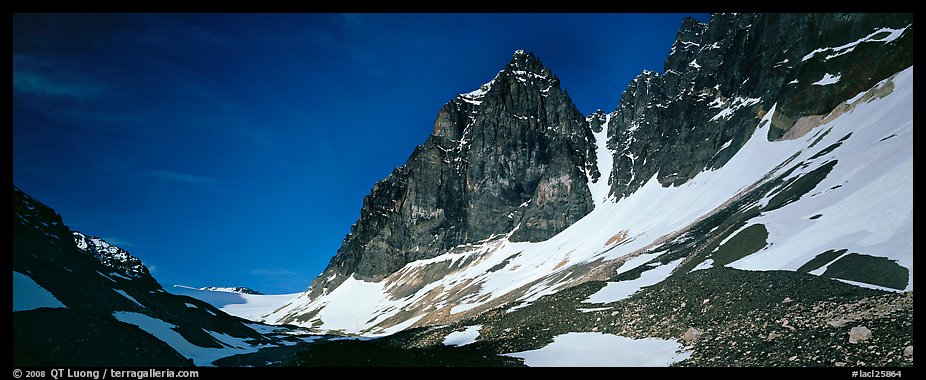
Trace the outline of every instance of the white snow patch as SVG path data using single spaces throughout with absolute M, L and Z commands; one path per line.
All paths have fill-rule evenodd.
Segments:
M 656 338 L 632 339 L 616 335 L 592 332 L 573 332 L 554 337 L 554 342 L 540 349 L 506 354 L 502 355 L 523 358 L 526 366 L 537 367 L 569 366 L 580 367 L 665 367 L 690 357 L 691 351 L 683 351 L 683 346 L 677 342 Z
M 131 312 L 116 312 L 112 315 L 119 321 L 137 326 L 158 339 L 166 343 L 183 356 L 193 360 L 197 366 L 211 366 L 213 361 L 224 357 L 257 351 L 260 347 L 251 346 L 242 339 L 207 330 L 205 331 L 218 340 L 231 347 L 215 348 L 206 348 L 195 345 L 186 340 L 181 334 L 174 330 L 176 326 L 144 314 Z
M 597 308 L 578 308 L 575 310 L 585 313 L 599 311 L 603 311 L 612 309 L 612 307 L 601 307 Z
M 193 304 L 187 303 L 185 303 L 186 306 L 190 308 L 197 308 L 197 306 Z
M 143 308 L 145 308 L 145 306 L 139 302 L 133 297 L 128 294 L 124 291 L 119 289 L 113 289 L 114 291 Z
M 464 346 L 475 342 L 479 336 L 482 325 L 478 325 L 468 326 L 465 330 L 452 332 L 446 336 L 443 342 L 444 345 L 455 346 Z
M 464 101 L 471 104 L 477 105 L 481 104 L 485 96 L 491 88 L 497 79 L 500 73 L 490 81 L 482 85 L 476 90 L 472 91 L 468 93 L 460 94 L 459 98 Z
M 29 276 L 13 270 L 13 312 L 32 310 L 45 307 L 50 308 L 66 308 L 53 294 L 38 284 Z
M 713 265 L 713 259 L 710 259 L 710 258 L 700 263 L 689 271 L 689 273 L 699 270 L 710 269 Z
M 132 279 L 121 274 L 117 272 L 111 272 L 108 274 L 127 280 L 132 280 Z
M 735 97 L 726 108 L 723 109 L 710 119 L 710 121 L 714 121 L 720 119 L 725 119 L 731 117 L 733 113 L 742 108 L 753 105 L 757 104 L 762 100 L 759 98 L 751 98 Z M 715 104 L 712 101 L 711 105 Z
M 899 293 L 904 291 L 896 289 L 875 285 L 862 282 L 853 281 L 839 278 L 833 278 L 833 279 L 852 285 L 860 287 L 878 290 Z
M 114 283 L 116 283 L 116 280 L 113 279 L 107 275 L 102 273 L 98 271 L 95 272 L 100 275 Z
M 726 141 L 719 149 L 718 151 L 724 150 L 732 144 L 733 139 L 729 139 L 731 140 Z
M 841 76 L 840 74 L 836 74 L 835 76 L 828 73 L 825 73 L 823 77 L 819 80 L 811 84 L 814 85 L 820 85 L 818 86 L 828 85 L 836 83 L 840 80 Z
M 583 301 L 585 303 L 606 303 L 618 301 L 629 297 L 644 287 L 653 285 L 660 282 L 670 275 L 675 268 L 680 264 L 683 259 L 679 259 L 674 261 L 643 272 L 641 274 L 639 278 L 631 280 L 615 282 L 607 282 L 606 286 Z
M 868 35 L 858 40 L 836 47 L 829 47 L 816 49 L 803 57 L 802 61 L 808 60 L 815 56 L 818 53 L 829 51 L 833 51 L 833 53 L 825 57 L 823 61 L 846 54 L 854 50 L 855 47 L 864 42 L 880 42 L 886 44 L 895 40 L 901 36 L 905 30 L 912 26 L 912 24 L 900 29 L 886 28 L 879 28 Z M 888 35 L 880 38 L 873 38 L 877 35 L 882 33 L 888 33 Z
M 662 254 L 662 252 L 645 253 L 627 260 L 617 269 L 616 274 L 620 274 L 636 268 L 647 263 L 648 262 Z

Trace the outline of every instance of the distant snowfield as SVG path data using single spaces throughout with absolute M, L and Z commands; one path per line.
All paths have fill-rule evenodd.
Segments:
M 633 339 L 611 334 L 585 332 L 583 333 L 569 333 L 556 336 L 553 343 L 537 350 L 503 354 L 505 356 L 524 358 L 525 365 L 532 367 L 554 367 L 558 366 L 593 367 L 666 367 L 673 363 L 687 359 L 691 355 L 691 351 L 683 351 L 683 346 L 677 342 L 655 338 Z
M 600 180 L 589 184 L 596 209 L 546 242 L 512 242 L 502 235 L 484 242 L 459 247 L 451 253 L 411 263 L 378 283 L 361 281 L 352 276 L 336 288 L 312 301 L 303 293 L 266 318 L 269 323 L 316 311 L 316 315 L 311 321 L 295 322 L 307 327 L 321 321 L 323 329 L 340 330 L 371 336 L 380 335 L 413 325 L 438 309 L 451 314 L 463 313 L 509 294 L 516 298 L 510 311 L 567 287 L 575 277 L 578 265 L 600 260 L 626 259 L 618 273 L 641 266 L 662 253 L 652 244 L 663 237 L 681 230 L 769 175 L 773 178 L 801 161 L 809 164 L 791 174 L 807 173 L 834 159 L 838 161 L 829 175 L 810 192 L 797 201 L 748 221 L 747 225 L 763 223 L 769 232 L 767 247 L 726 266 L 751 270 L 794 270 L 828 249 L 841 249 L 891 259 L 911 271 L 907 289 L 913 287 L 912 242 L 912 215 L 913 66 L 893 77 L 893 92 L 879 99 L 851 98 L 852 109 L 795 140 L 768 142 L 767 135 L 777 106 L 771 106 L 748 141 L 722 168 L 702 172 L 686 183 L 675 187 L 662 187 L 654 176 L 633 194 L 617 201 L 608 198 Z M 674 269 L 676 263 L 652 266 L 638 280 L 617 282 L 592 297 L 589 302 L 608 302 L 628 297 L 640 288 L 662 282 Z M 421 282 L 421 274 L 438 270 L 448 272 L 439 279 L 418 286 L 412 295 L 394 296 L 397 289 Z M 839 147 L 818 157 L 809 159 L 851 133 Z M 599 163 L 611 152 L 598 140 Z M 778 166 L 796 153 L 798 158 L 774 172 Z M 382 323 L 403 312 L 399 322 Z M 824 130 L 832 130 L 814 145 Z M 606 138 L 606 134 L 598 133 L 595 140 Z M 808 219 L 817 213 L 824 215 L 817 219 Z M 447 289 L 466 289 L 450 293 Z
M 302 293 L 275 295 L 254 295 L 223 291 L 207 291 L 181 285 L 176 285 L 169 290 L 173 294 L 189 296 L 204 301 L 230 315 L 254 321 L 271 323 L 274 321 L 265 321 L 263 317 L 298 297 Z
M 27 311 L 45 307 L 48 308 L 66 308 L 63 304 L 47 290 L 42 287 L 28 276 L 19 272 L 13 271 L 13 311 Z

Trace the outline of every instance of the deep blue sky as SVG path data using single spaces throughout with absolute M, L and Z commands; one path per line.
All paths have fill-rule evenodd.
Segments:
M 140 257 L 162 284 L 248 286 L 267 293 L 301 292 L 324 268 L 359 215 L 362 200 L 376 181 L 385 177 L 430 135 L 438 109 L 457 94 L 471 91 L 493 78 L 518 48 L 533 52 L 556 73 L 582 113 L 614 109 L 628 81 L 645 69 L 660 71 L 684 14 L 591 14 L 304 14 L 136 15 L 13 15 L 13 184 L 57 210 L 72 229 L 102 237 Z M 693 15 L 704 22 L 708 15 Z

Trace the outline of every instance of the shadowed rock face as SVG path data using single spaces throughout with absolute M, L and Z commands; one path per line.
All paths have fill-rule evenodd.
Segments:
M 586 184 L 588 177 L 599 178 L 595 162 L 594 139 L 584 117 L 561 88 L 557 77 L 532 54 L 518 51 L 495 79 L 473 92 L 457 96 L 439 111 L 432 134 L 424 144 L 416 148 L 405 165 L 398 168 L 387 178 L 377 183 L 364 201 L 360 216 L 321 278 L 354 273 L 362 279 L 379 279 L 399 269 L 409 262 L 436 256 L 457 245 L 486 239 L 495 235 L 511 233 L 511 239 L 517 241 L 540 241 L 551 237 L 588 213 L 594 206 Z
M 13 271 L 27 277 L 58 300 L 62 307 L 20 310 L 13 313 L 13 364 L 20 366 L 186 366 L 195 364 L 163 341 L 115 317 L 121 313 L 137 313 L 177 327 L 172 329 L 190 344 L 204 348 L 221 348 L 225 346 L 207 331 L 266 344 L 268 339 L 243 323 L 242 319 L 225 314 L 207 303 L 188 297 L 166 293 L 138 258 L 104 240 L 72 231 L 66 226 L 57 212 L 13 186 Z
M 719 14 L 712 16 L 708 25 L 689 18 L 684 21 L 665 63 L 663 75 L 647 71 L 634 79 L 622 96 L 608 127 L 609 148 L 616 151 L 611 179 L 611 194 L 619 198 L 630 195 L 654 176 L 665 186 L 679 186 L 704 170 L 723 166 L 743 145 L 765 113 L 777 104 L 768 139 L 780 139 L 801 120 L 807 121 L 809 116 L 824 115 L 839 104 L 912 64 L 913 23 L 911 14 Z

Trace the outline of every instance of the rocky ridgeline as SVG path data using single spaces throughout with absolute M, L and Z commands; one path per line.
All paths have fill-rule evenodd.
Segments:
M 246 287 L 220 287 L 210 286 L 201 288 L 201 290 L 209 291 L 213 291 L 230 292 L 243 294 L 256 295 L 263 295 L 263 293 L 257 291 Z

